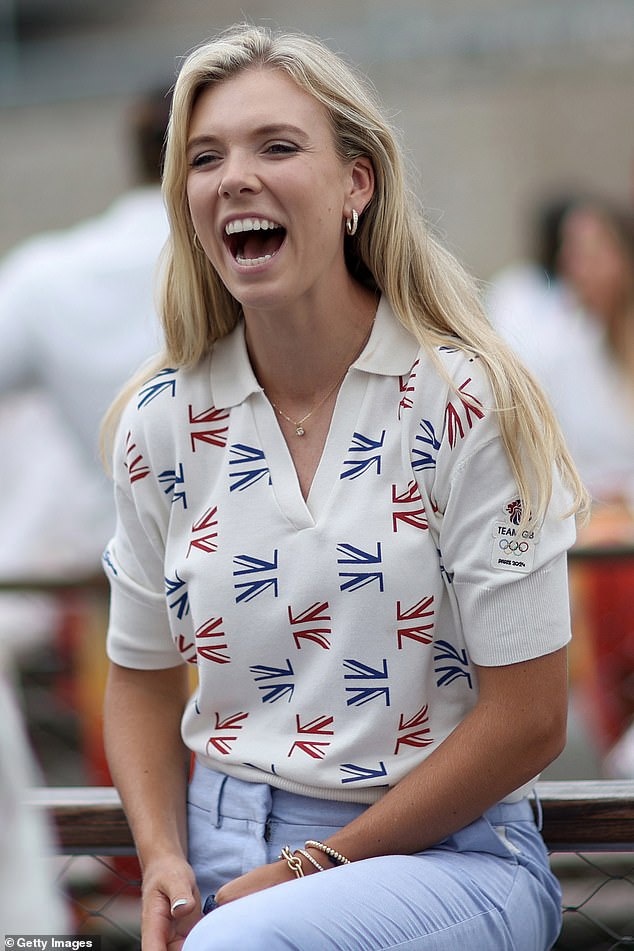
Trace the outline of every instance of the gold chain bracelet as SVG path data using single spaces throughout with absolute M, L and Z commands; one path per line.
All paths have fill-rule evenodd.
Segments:
M 294 874 L 296 878 L 301 878 L 305 875 L 300 858 L 292 853 L 289 846 L 284 846 L 278 858 L 281 860 L 285 860 L 290 871 Z

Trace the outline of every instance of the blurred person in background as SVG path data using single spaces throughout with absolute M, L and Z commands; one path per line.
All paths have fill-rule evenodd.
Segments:
M 158 257 L 168 231 L 160 188 L 162 152 L 170 101 L 164 90 L 145 96 L 131 111 L 129 133 L 135 164 L 136 184 L 102 214 L 63 231 L 47 233 L 30 239 L 5 256 L 0 266 L 0 447 L 17 474 L 10 482 L 4 473 L 0 517 L 3 527 L 0 545 L 0 570 L 4 576 L 86 574 L 97 571 L 101 552 L 112 529 L 114 510 L 111 488 L 98 461 L 98 431 L 103 412 L 129 374 L 160 347 L 160 333 L 154 307 L 153 290 Z
M 588 469 L 595 498 L 592 520 L 580 535 L 580 544 L 631 543 L 634 538 L 634 217 L 630 211 L 593 197 L 575 203 L 563 220 L 559 258 L 560 274 L 573 290 L 578 305 L 573 314 L 572 337 L 582 370 L 576 390 L 571 379 L 562 410 L 570 421 L 578 420 L 578 446 L 571 443 L 571 450 L 579 455 L 580 467 Z M 581 582 L 575 586 L 578 600 L 577 614 L 583 611 L 592 629 L 591 674 L 588 681 L 599 738 L 604 751 L 603 772 L 609 777 L 634 779 L 634 571 L 630 556 L 602 562 L 577 571 Z
M 634 610 L 632 603 L 634 575 L 628 550 L 634 540 L 634 225 L 631 211 L 594 195 L 578 195 L 558 202 L 559 214 L 541 219 L 544 243 L 550 250 L 550 263 L 508 268 L 497 274 L 488 290 L 488 311 L 493 322 L 539 378 L 549 396 L 572 454 L 593 499 L 592 518 L 579 532 L 579 547 L 615 545 L 621 556 L 608 560 L 603 558 L 571 563 L 574 638 L 571 654 L 571 693 L 587 725 L 589 758 L 610 775 L 622 775 L 633 755 L 628 744 L 634 743 L 633 733 L 628 741 L 623 738 L 634 713 Z M 517 276 L 530 274 L 532 283 Z
M 559 277 L 572 292 L 567 323 L 563 328 L 559 346 L 558 384 L 551 388 L 555 408 L 568 439 L 569 447 L 596 502 L 619 507 L 629 521 L 634 503 L 634 219 L 629 212 L 598 198 L 584 198 L 575 202 L 562 219 L 558 263 Z
M 547 207 L 540 219 L 541 245 L 547 252 L 533 263 L 506 268 L 493 277 L 487 292 L 487 308 L 493 323 L 538 377 L 549 396 L 579 470 L 596 504 L 617 504 L 625 510 L 634 504 L 634 231 L 630 214 L 596 197 L 567 197 Z
M 505 337 L 527 366 L 548 386 L 550 380 L 549 365 L 557 356 L 557 341 L 560 315 L 570 307 L 570 291 L 559 277 L 558 256 L 562 220 L 575 199 L 571 196 L 562 194 L 547 200 L 537 209 L 532 222 L 530 241 L 530 252 L 526 258 L 506 265 L 497 272 L 486 286 L 485 301 L 489 315 L 495 327 Z
M 100 557 L 115 522 L 112 488 L 99 459 L 99 427 L 103 413 L 129 374 L 159 349 L 160 329 L 154 306 L 154 283 L 158 259 L 168 231 L 160 186 L 162 158 L 170 101 L 166 88 L 149 91 L 132 104 L 127 115 L 127 135 L 135 183 L 101 214 L 67 229 L 35 236 L 8 253 L 0 264 L 0 447 L 3 463 L 0 475 L 0 575 L 9 590 L 13 581 L 45 582 L 100 577 Z M 68 685 L 52 672 L 51 691 L 62 688 L 54 710 L 71 705 L 77 714 L 84 756 L 76 760 L 83 779 L 98 783 L 109 781 L 101 745 L 101 704 L 105 674 L 100 635 L 105 633 L 105 600 L 7 592 L 0 597 L 0 640 L 12 646 L 12 659 L 23 666 L 43 664 L 49 676 L 48 650 L 54 651 L 54 669 L 72 670 Z

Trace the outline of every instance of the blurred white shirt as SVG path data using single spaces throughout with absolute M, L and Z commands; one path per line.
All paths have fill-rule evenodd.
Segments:
M 557 282 L 549 283 L 544 273 L 529 264 L 506 268 L 495 276 L 489 287 L 486 302 L 491 321 L 541 383 L 551 402 L 582 478 L 594 498 L 601 501 L 618 494 L 626 497 L 630 505 L 634 505 L 634 405 L 632 393 L 608 347 L 604 330 L 599 321 L 583 311 L 569 291 Z
M 98 432 L 102 416 L 122 385 L 138 366 L 159 349 L 161 336 L 154 303 L 157 262 L 168 231 L 160 189 L 152 185 L 126 193 L 103 214 L 69 229 L 32 238 L 5 257 L 0 267 L 0 399 L 0 451 L 5 461 L 0 478 L 0 574 L 89 572 L 99 569 L 99 555 L 113 528 L 114 510 L 111 485 L 102 469 L 98 451 Z

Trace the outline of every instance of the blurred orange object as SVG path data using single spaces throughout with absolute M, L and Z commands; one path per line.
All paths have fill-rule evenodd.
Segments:
M 571 650 L 571 683 L 581 692 L 589 728 L 603 754 L 619 739 L 634 716 L 634 517 L 625 506 L 615 504 L 595 507 L 590 523 L 581 529 L 577 544 L 570 554 L 570 580 L 573 628 L 573 644 Z

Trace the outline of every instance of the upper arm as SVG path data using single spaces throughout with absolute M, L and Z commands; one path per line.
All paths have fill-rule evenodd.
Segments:
M 111 662 L 109 670 L 106 692 L 106 711 L 137 711 L 141 716 L 156 711 L 162 716 L 181 716 L 190 694 L 190 675 L 189 666 L 182 663 L 176 666 L 162 669 L 133 669 Z
M 568 703 L 567 676 L 567 651 L 565 647 L 545 655 L 518 663 L 501 666 L 476 666 L 479 682 L 479 704 L 494 709 L 500 714 L 511 717 L 513 722 L 519 726 L 528 723 L 533 731 L 547 733 L 565 731 Z

